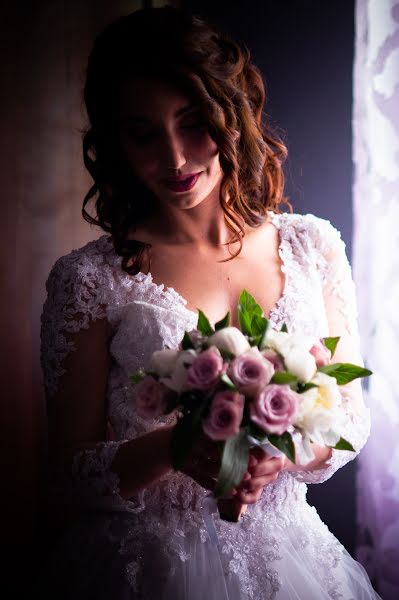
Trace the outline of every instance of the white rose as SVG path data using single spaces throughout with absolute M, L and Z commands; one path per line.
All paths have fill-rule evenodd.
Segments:
M 286 332 L 278 332 L 271 329 L 267 336 L 267 345 L 281 354 L 283 357 L 286 369 L 295 375 L 303 382 L 307 382 L 312 378 L 316 371 L 317 367 L 314 356 L 309 353 L 314 343 L 314 338 L 310 336 L 290 334 Z
M 155 351 L 152 356 L 150 363 L 150 369 L 154 371 L 161 377 L 166 377 L 172 374 L 176 364 L 177 359 L 179 355 L 180 351 L 179 349 L 163 349 L 165 350 Z
M 341 403 L 341 395 L 335 378 L 329 376 L 323 373 L 317 373 L 311 381 L 318 386 L 300 394 L 301 400 L 295 424 L 307 434 L 314 442 L 324 446 L 334 446 L 341 437 L 339 432 L 343 430 L 343 415 L 340 409 Z
M 183 391 L 186 385 L 187 381 L 187 376 L 188 366 L 192 364 L 197 355 L 194 349 L 188 349 L 190 350 L 180 351 L 180 352 L 175 363 L 174 369 L 171 375 L 172 376 L 160 378 L 160 382 L 167 386 L 169 388 L 179 393 Z
M 210 336 L 207 342 L 209 346 L 214 345 L 220 350 L 229 351 L 237 357 L 250 349 L 250 345 L 247 339 L 239 329 L 234 327 L 226 327 L 216 332 Z
M 271 348 L 280 353 L 280 349 L 289 338 L 289 334 L 286 332 L 276 331 L 270 326 L 267 331 L 266 338 L 266 346 Z

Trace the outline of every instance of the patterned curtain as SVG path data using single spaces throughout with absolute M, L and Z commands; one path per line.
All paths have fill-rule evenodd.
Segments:
M 385 600 L 396 600 L 399 596 L 399 389 L 397 381 L 399 349 L 399 0 L 356 0 L 356 38 L 354 84 L 354 156 L 355 170 L 354 193 L 354 249 L 353 266 L 358 291 L 360 327 L 365 361 L 374 374 L 368 381 L 366 398 L 372 414 L 372 432 L 369 442 L 359 457 L 357 481 L 358 493 L 358 519 L 359 531 L 357 558 L 366 567 L 375 586 Z

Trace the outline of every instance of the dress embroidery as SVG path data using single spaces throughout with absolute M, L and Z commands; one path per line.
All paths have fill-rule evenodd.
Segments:
M 127 275 L 121 268 L 121 258 L 114 252 L 111 236 L 105 235 L 58 259 L 51 271 L 47 283 L 48 296 L 43 308 L 41 336 L 41 359 L 47 396 L 50 402 L 56 395 L 65 372 L 64 359 L 76 350 L 75 337 L 80 330 L 89 328 L 91 322 L 107 317 L 112 329 L 111 353 L 112 365 L 107 389 L 108 415 L 117 441 L 104 442 L 93 450 L 80 452 L 75 456 L 69 472 L 58 473 L 51 485 L 53 501 L 67 498 L 86 507 L 104 511 L 102 535 L 113 541 L 126 563 L 126 578 L 136 598 L 150 598 L 153 589 L 161 589 L 179 576 L 180 569 L 190 561 L 193 547 L 212 547 L 202 516 L 202 502 L 207 491 L 182 473 L 172 473 L 131 499 L 125 501 L 119 494 L 119 481 L 112 469 L 112 462 L 120 444 L 155 428 L 165 421 L 161 418 L 148 422 L 136 414 L 127 375 L 147 365 L 153 350 L 179 345 L 185 331 L 196 327 L 197 315 L 186 307 L 187 302 L 173 289 L 154 283 L 150 274 Z M 312 575 L 327 596 L 334 599 L 343 598 L 341 587 L 347 585 L 336 574 L 342 566 L 342 547 L 319 518 L 315 509 L 306 503 L 306 483 L 319 483 L 329 478 L 339 468 L 355 457 L 351 452 L 335 451 L 325 468 L 313 472 L 281 473 L 276 482 L 266 487 L 259 502 L 250 506 L 239 525 L 217 520 L 216 526 L 221 545 L 216 554 L 227 585 L 239 587 L 241 599 L 262 600 L 275 598 L 283 586 L 281 569 L 294 533 L 300 541 L 300 552 Z M 284 322 L 290 331 L 323 336 L 330 335 L 330 323 L 337 323 L 358 342 L 355 293 L 344 245 L 338 232 L 329 222 L 311 215 L 272 215 L 272 221 L 280 236 L 279 251 L 286 279 L 284 293 L 270 314 L 271 325 L 279 329 Z M 345 396 L 348 418 L 345 436 L 359 453 L 369 434 L 369 414 L 362 403 L 361 392 L 347 391 Z M 163 566 L 149 577 L 144 565 L 156 559 Z M 359 361 L 357 355 L 347 360 Z

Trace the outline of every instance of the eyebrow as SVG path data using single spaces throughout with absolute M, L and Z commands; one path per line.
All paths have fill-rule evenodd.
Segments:
M 127 115 L 121 119 L 123 122 L 134 123 L 146 123 L 152 119 L 139 115 Z M 196 104 L 192 103 L 182 107 L 175 112 L 174 117 L 178 118 L 192 111 L 198 107 Z

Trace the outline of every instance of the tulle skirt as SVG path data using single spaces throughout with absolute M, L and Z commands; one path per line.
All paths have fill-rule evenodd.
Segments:
M 171 557 L 166 543 L 159 545 L 149 539 L 142 556 L 132 556 L 120 552 L 120 537 L 129 527 L 129 515 L 121 515 L 107 519 L 103 514 L 91 514 L 63 536 L 55 549 L 51 549 L 36 580 L 33 592 L 60 600 L 308 600 L 382 600 L 373 588 L 365 570 L 344 548 L 320 521 L 326 533 L 321 548 L 303 541 L 308 538 L 302 527 L 273 525 L 273 539 L 278 540 L 278 553 L 272 554 L 259 551 L 259 543 L 253 550 L 250 541 L 247 545 L 243 536 L 242 557 L 235 560 L 224 552 L 223 539 L 231 529 L 241 525 L 222 523 L 218 526 L 219 544 L 209 538 L 203 539 L 193 531 L 182 537 L 180 558 Z M 328 552 L 328 538 L 335 553 L 339 547 L 339 558 L 324 560 L 320 553 Z M 132 564 L 140 565 L 139 572 L 134 574 L 138 584 L 135 590 L 132 585 Z M 253 585 L 258 580 L 262 585 Z M 310 517 L 313 522 L 317 514 Z

